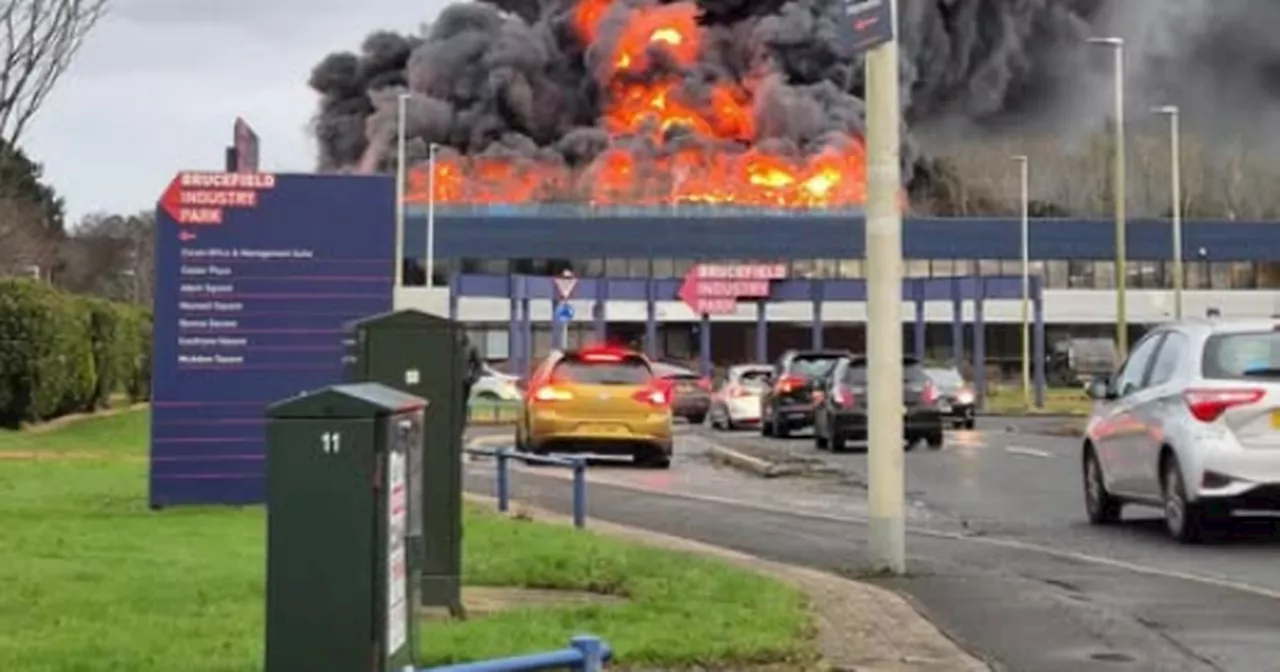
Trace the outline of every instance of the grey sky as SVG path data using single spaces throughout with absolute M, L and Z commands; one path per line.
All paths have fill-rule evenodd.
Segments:
M 112 14 L 98 26 L 70 71 L 51 96 L 23 142 L 26 151 L 45 166 L 47 179 L 67 200 L 72 222 L 92 211 L 127 212 L 151 208 L 174 173 L 186 169 L 219 169 L 235 116 L 244 116 L 261 136 L 263 170 L 309 172 L 315 153 L 306 129 L 316 98 L 305 83 L 312 66 L 330 51 L 357 48 L 366 34 L 379 27 L 410 32 L 448 3 L 443 0 L 367 0 L 357 3 L 341 0 L 116 0 Z

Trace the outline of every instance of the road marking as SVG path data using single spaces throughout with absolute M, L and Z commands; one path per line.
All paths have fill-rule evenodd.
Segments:
M 1092 564 L 1154 577 L 1181 580 L 1273 599 L 1280 600 L 1280 591 L 1219 577 L 1189 573 L 1078 552 L 1062 550 L 1036 544 L 988 536 L 980 537 L 909 525 L 905 531 L 916 536 L 972 543 L 1037 553 L 1058 559 Z M 598 484 L 663 497 L 730 506 L 806 519 L 849 524 L 868 525 L 868 518 L 861 516 L 824 514 L 815 512 L 790 510 L 782 507 L 709 495 L 668 491 L 659 492 L 622 481 L 604 482 L 594 481 Z M 535 473 L 532 475 L 569 480 L 570 474 L 548 471 Z
M 1017 455 L 1041 458 L 1051 458 L 1052 454 L 1046 451 L 1016 446 L 1010 446 L 1005 448 L 1005 451 L 1010 454 Z

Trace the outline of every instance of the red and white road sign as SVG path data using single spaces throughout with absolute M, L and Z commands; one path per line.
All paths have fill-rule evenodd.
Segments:
M 699 264 L 692 267 L 685 276 L 678 296 L 697 315 L 722 315 L 735 313 L 738 298 L 768 298 L 770 290 L 770 281 L 786 278 L 786 266 L 782 264 Z
M 554 278 L 554 282 L 558 299 L 563 301 L 569 299 L 577 285 L 578 279 L 574 276 L 570 274 Z

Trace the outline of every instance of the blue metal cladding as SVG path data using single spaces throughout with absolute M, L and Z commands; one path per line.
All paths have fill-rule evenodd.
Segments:
M 391 310 L 393 298 L 394 218 L 393 180 L 382 177 L 279 175 L 273 188 L 259 191 L 256 208 L 225 208 L 223 224 L 179 226 L 161 207 L 157 209 L 150 487 L 152 507 L 192 504 L 252 504 L 264 501 L 265 449 L 264 409 L 268 403 L 303 392 L 341 382 L 343 327 L 350 320 Z
M 448 258 L 621 258 L 662 257 L 686 259 L 827 259 L 864 257 L 865 226 L 860 214 L 836 216 L 802 215 L 784 217 L 776 215 L 676 216 L 670 214 L 620 214 L 606 217 L 512 212 L 500 215 L 450 212 L 442 208 L 436 214 L 435 254 Z M 917 218 L 904 221 L 904 257 L 915 259 L 1020 259 L 1020 221 L 1006 218 Z M 1280 261 L 1280 224 L 1263 222 L 1189 221 L 1184 224 L 1184 257 L 1195 260 L 1202 248 L 1207 259 L 1242 261 Z M 1107 220 L 1036 219 L 1030 223 L 1030 256 L 1034 259 L 1110 259 L 1114 257 L 1114 224 Z M 1131 220 L 1127 228 L 1128 259 L 1159 260 L 1171 258 L 1172 230 L 1167 220 Z M 407 223 L 406 245 L 410 255 L 425 248 L 426 219 L 420 210 L 413 210 Z

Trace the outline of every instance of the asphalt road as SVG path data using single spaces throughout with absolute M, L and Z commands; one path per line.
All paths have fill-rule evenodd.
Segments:
M 1240 521 L 1211 546 L 1182 548 L 1165 539 L 1155 511 L 1127 511 L 1125 524 L 1111 529 L 1090 528 L 1083 520 L 1076 441 L 1004 431 L 1011 422 L 985 419 L 977 431 L 951 433 L 942 452 L 920 448 L 908 454 L 910 577 L 889 581 L 959 642 L 1003 669 L 1037 672 L 1103 669 L 1168 671 L 1189 670 L 1280 671 L 1280 527 L 1272 520 Z M 865 565 L 865 455 L 816 453 L 809 438 L 774 440 L 747 433 L 723 433 L 684 427 L 677 447 L 678 457 L 670 472 L 602 465 L 592 468 L 588 515 L 733 548 L 768 558 L 854 575 Z M 705 453 L 715 443 L 757 454 L 779 451 L 822 457 L 836 469 L 824 477 L 763 480 L 712 464 Z M 512 479 L 516 497 L 541 506 L 568 511 L 570 492 L 560 469 L 520 469 Z M 491 491 L 492 465 L 476 462 L 468 467 L 468 488 Z

